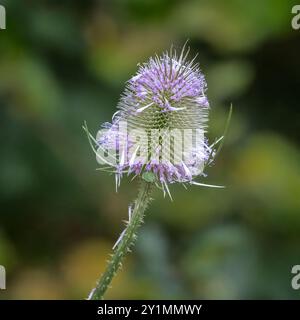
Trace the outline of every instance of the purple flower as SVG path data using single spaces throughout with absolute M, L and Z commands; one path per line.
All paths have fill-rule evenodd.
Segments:
M 128 82 L 118 104 L 118 110 L 113 117 L 111 124 L 104 124 L 97 135 L 96 142 L 98 147 L 97 154 L 97 160 L 102 164 L 108 164 L 105 170 L 109 169 L 115 173 L 117 187 L 124 174 L 141 175 L 144 179 L 153 181 L 162 188 L 164 192 L 169 193 L 168 184 L 176 182 L 202 185 L 193 180 L 198 176 L 204 175 L 204 166 L 211 161 L 214 151 L 205 138 L 209 108 L 209 103 L 205 93 L 207 87 L 204 75 L 200 71 L 198 64 L 187 60 L 189 50 L 183 48 L 179 56 L 172 50 L 168 53 L 150 58 L 148 62 L 140 65 L 137 73 Z

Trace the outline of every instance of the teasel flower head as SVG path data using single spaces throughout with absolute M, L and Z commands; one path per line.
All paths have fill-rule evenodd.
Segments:
M 126 175 L 140 176 L 148 182 L 153 182 L 171 197 L 168 185 L 173 183 L 192 184 L 211 186 L 194 181 L 197 177 L 204 176 L 204 168 L 213 161 L 215 152 L 214 147 L 221 139 L 210 146 L 205 136 L 210 106 L 206 95 L 207 85 L 204 76 L 194 58 L 190 62 L 188 58 L 189 50 L 184 47 L 178 55 L 174 49 L 161 55 L 150 58 L 148 62 L 140 65 L 137 72 L 128 82 L 118 104 L 118 110 L 114 115 L 111 123 L 105 123 L 94 140 L 97 150 L 97 158 L 98 162 L 105 165 L 103 169 L 114 173 L 116 178 L 116 187 L 120 185 L 121 178 Z

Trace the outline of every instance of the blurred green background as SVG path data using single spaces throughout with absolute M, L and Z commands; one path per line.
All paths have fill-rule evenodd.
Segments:
M 0 165 L 0 264 L 7 268 L 7 290 L 0 292 L 0 299 L 84 299 L 104 268 L 112 246 L 123 229 L 123 221 L 127 216 L 127 205 L 135 197 L 137 185 L 124 180 L 117 195 L 114 190 L 114 178 L 96 170 L 97 164 L 81 127 L 85 119 L 94 134 L 102 123 L 110 120 L 126 80 L 136 72 L 137 63 L 174 45 L 179 49 L 188 38 L 192 54 L 200 53 L 197 60 L 206 76 L 211 107 L 209 135 L 211 139 L 222 134 L 230 103 L 235 106 L 229 134 L 221 154 L 203 182 L 228 186 L 223 190 L 192 187 L 187 191 L 180 186 L 170 186 L 175 200 L 171 202 L 157 190 L 133 254 L 129 256 L 106 298 L 175 299 L 185 298 L 204 299 L 295 299 L 300 298 L 300 292 L 291 288 L 291 266 L 300 263 L 300 151 L 299 147 L 300 55 L 300 32 L 291 28 L 291 8 L 297 1 L 273 0 L 180 1 L 162 0 L 69 1 L 65 0 L 31 1 L 1 0 L 7 11 L 7 30 L 0 30 L 0 131 L 1 150 Z

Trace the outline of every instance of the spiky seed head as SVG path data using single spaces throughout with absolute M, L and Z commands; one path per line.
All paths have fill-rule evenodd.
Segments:
M 123 174 L 142 175 L 144 179 L 151 182 L 156 181 L 160 182 L 164 189 L 168 188 L 166 184 L 176 182 L 192 182 L 195 177 L 203 174 L 203 167 L 213 153 L 207 143 L 205 136 L 208 117 L 209 103 L 205 93 L 207 87 L 205 78 L 194 59 L 188 60 L 189 49 L 183 48 L 179 55 L 172 49 L 160 56 L 155 56 L 145 63 L 139 66 L 138 72 L 128 81 L 118 104 L 118 110 L 114 115 L 111 123 L 105 123 L 98 133 L 96 140 L 98 147 L 98 161 L 104 162 L 113 168 L 116 175 L 117 186 Z

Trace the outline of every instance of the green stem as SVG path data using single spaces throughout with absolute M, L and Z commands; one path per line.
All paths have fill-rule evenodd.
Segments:
M 124 257 L 130 250 L 135 241 L 136 237 L 136 232 L 139 226 L 142 224 L 145 211 L 150 200 L 150 196 L 153 184 L 142 180 L 141 184 L 137 199 L 136 198 L 131 218 L 128 223 L 123 236 L 120 242 L 114 251 L 109 262 L 107 267 L 105 271 L 97 283 L 96 287 L 92 290 L 87 300 L 100 300 L 102 299 L 112 280 L 121 266 Z

